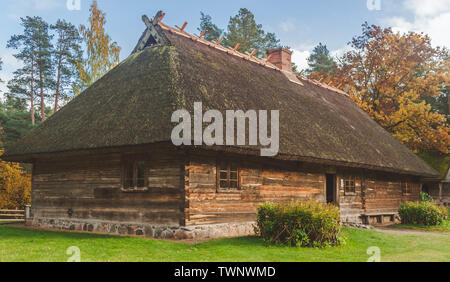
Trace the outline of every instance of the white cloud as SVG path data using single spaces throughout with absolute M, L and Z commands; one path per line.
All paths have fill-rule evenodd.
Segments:
M 23 66 L 22 62 L 21 62 L 14 57 L 12 52 L 8 51 L 3 52 L 5 53 L 0 54 L 0 58 L 2 59 L 3 63 L 3 69 L 12 69 L 14 70 L 22 67 Z
M 450 10 L 450 0 L 405 0 L 403 6 L 407 9 L 411 11 L 416 15 L 421 17 L 434 16 Z
M 296 29 L 296 26 L 294 20 L 291 18 L 288 19 L 284 21 L 279 24 L 280 29 L 284 32 L 288 32 L 292 31 Z
M 409 31 L 418 32 L 422 32 L 430 36 L 433 45 L 450 47 L 450 35 L 448 37 L 450 25 L 450 0 L 404 0 L 403 5 L 405 9 L 413 14 L 412 20 L 408 20 L 402 17 L 394 17 L 381 20 L 383 23 L 392 27 L 394 31 L 403 33 Z
M 299 71 L 304 70 L 308 68 L 308 64 L 307 60 L 311 54 L 314 47 L 318 45 L 319 44 L 309 45 L 308 45 L 304 44 L 306 45 L 301 45 L 293 49 L 292 61 L 298 66 Z M 345 53 L 351 50 L 350 46 L 347 45 L 339 49 L 333 50 L 330 51 L 331 56 L 334 58 L 342 56 Z
M 294 49 L 293 50 L 292 61 L 298 66 L 298 70 L 300 71 L 305 69 L 308 67 L 307 58 L 311 55 L 311 51 L 308 50 L 302 51 Z

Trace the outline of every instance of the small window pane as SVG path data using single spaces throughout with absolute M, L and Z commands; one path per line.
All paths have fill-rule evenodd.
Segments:
M 227 171 L 221 171 L 220 174 L 220 179 L 223 180 L 227 180 L 228 176 Z
M 220 183 L 220 188 L 229 188 L 228 185 L 228 181 L 226 180 L 221 180 Z
M 237 166 L 233 164 L 230 162 L 220 162 L 218 168 L 218 182 L 219 188 L 224 189 L 235 189 L 239 188 L 239 177 L 238 170 Z
M 143 188 L 145 185 L 145 163 L 141 161 L 136 163 L 136 182 L 136 187 L 141 188 Z
M 125 184 L 124 182 L 125 188 L 134 188 L 133 179 L 133 172 L 134 170 L 133 163 L 127 163 L 126 167 L 125 168 Z

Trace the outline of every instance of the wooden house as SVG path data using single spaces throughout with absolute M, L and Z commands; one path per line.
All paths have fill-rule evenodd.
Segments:
M 271 50 L 267 61 L 238 52 L 238 48 L 227 48 L 185 32 L 183 27 L 171 28 L 162 23 L 160 13 L 151 20 L 144 18 L 147 27 L 133 54 L 7 151 L 2 159 L 33 164 L 31 224 L 37 227 L 137 235 L 161 238 L 211 238 L 252 234 L 258 206 L 268 201 L 288 203 L 294 200 L 302 201 L 311 199 L 340 206 L 343 222 L 358 223 L 384 223 L 396 220 L 398 207 L 401 202 L 418 200 L 423 178 L 436 177 L 436 172 L 364 113 L 344 92 L 292 73 L 291 52 L 283 49 Z M 259 148 L 247 146 L 174 146 L 171 141 L 172 124 L 170 115 L 181 108 L 192 112 L 194 102 L 202 102 L 204 109 L 233 110 L 280 110 L 280 153 L 274 157 L 261 157 Z
M 424 192 L 431 196 L 432 200 L 442 205 L 449 207 L 450 205 L 450 168 L 448 168 L 443 176 L 437 178 L 425 179 L 422 189 Z

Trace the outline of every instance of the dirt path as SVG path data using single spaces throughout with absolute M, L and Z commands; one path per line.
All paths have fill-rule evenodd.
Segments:
M 378 227 L 373 229 L 376 231 L 391 234 L 410 235 L 420 235 L 425 236 L 423 235 L 430 236 L 428 235 L 435 236 L 450 236 L 450 233 L 429 232 L 416 231 L 410 230 L 401 230 L 393 229 L 386 227 Z

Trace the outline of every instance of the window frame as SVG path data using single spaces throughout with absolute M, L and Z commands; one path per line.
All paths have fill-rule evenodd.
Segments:
M 228 159 L 224 159 L 218 158 L 216 165 L 216 187 L 217 192 L 221 193 L 232 192 L 237 192 L 241 191 L 240 169 L 236 162 Z M 227 178 L 226 180 L 221 177 L 222 172 L 227 172 Z M 236 174 L 236 179 L 231 179 L 231 175 L 234 171 Z M 227 180 L 227 187 L 222 187 L 222 182 Z M 236 182 L 236 187 L 232 187 L 231 182 Z M 224 164 L 226 166 L 226 170 L 222 168 Z M 232 170 L 233 167 L 236 170 Z
M 343 183 L 344 195 L 356 195 L 356 176 L 348 175 L 342 177 Z M 349 190 L 349 188 L 352 188 L 352 190 Z M 352 185 L 350 184 L 353 183 Z
M 400 183 L 402 194 L 404 196 L 412 195 L 411 194 L 409 190 L 409 185 L 408 181 L 404 180 L 403 179 Z
M 145 157 L 128 156 L 123 158 L 122 162 L 121 185 L 121 190 L 124 192 L 144 192 L 149 190 L 148 171 L 149 166 L 148 165 L 148 161 Z M 130 168 L 131 168 L 133 176 L 132 181 L 135 187 L 128 187 L 127 183 L 129 180 L 128 176 Z M 138 178 L 138 166 L 139 162 L 143 164 L 143 178 Z M 143 187 L 138 187 L 139 179 L 143 179 L 144 184 Z

